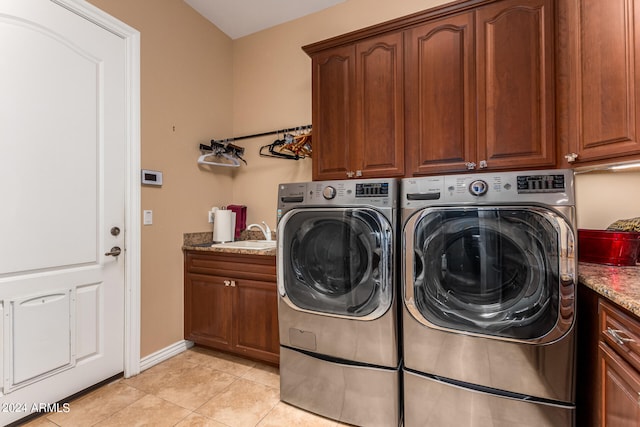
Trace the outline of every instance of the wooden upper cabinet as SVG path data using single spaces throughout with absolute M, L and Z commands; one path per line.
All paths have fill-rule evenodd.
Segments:
M 357 148 L 353 165 L 357 176 L 360 170 L 363 178 L 400 176 L 404 175 L 404 102 L 402 33 L 394 33 L 356 44 L 356 85 L 357 91 L 355 125 L 356 134 L 354 142 Z
M 639 129 L 640 123 L 640 27 L 640 0 L 567 0 L 559 3 L 559 33 L 565 42 L 559 47 L 559 67 L 558 90 L 560 103 L 559 108 L 559 138 L 565 155 L 576 165 L 626 160 L 640 157 Z
M 506 0 L 479 8 L 476 13 L 476 43 L 478 126 L 477 160 L 486 162 L 488 169 L 494 169 L 552 167 L 556 165 L 555 135 L 554 50 L 554 0 Z
M 557 163 L 555 120 L 555 0 L 471 0 L 447 3 L 438 7 L 304 47 L 312 58 L 314 147 L 313 180 L 340 179 L 349 177 L 408 176 L 455 172 L 482 169 L 494 170 L 555 167 Z
M 457 170 L 466 170 L 466 163 L 475 160 L 476 118 L 475 95 L 474 46 L 474 13 L 470 12 L 424 24 L 406 31 L 405 36 L 406 86 L 406 139 L 407 165 L 411 169 L 409 175 L 427 174 Z
M 354 133 L 353 125 L 355 110 L 355 46 L 344 46 L 325 51 L 312 58 L 312 101 L 313 105 L 312 114 L 314 146 L 313 161 L 313 179 L 346 179 L 346 173 L 351 169 L 350 160 L 355 148 L 350 142 L 354 140 Z
M 483 169 L 506 169 L 552 167 L 556 165 L 554 122 L 554 74 L 553 65 L 554 45 L 553 0 L 509 0 L 492 3 L 471 11 L 429 22 L 405 32 L 406 83 L 407 110 L 406 115 L 406 146 L 411 173 L 415 175 Z
M 310 53 L 312 57 L 312 84 L 314 141 L 313 180 L 345 179 L 351 177 L 370 178 L 384 176 L 402 176 L 404 172 L 404 139 L 402 51 L 402 33 L 394 33 L 366 40 L 359 43 L 324 50 L 316 54 Z

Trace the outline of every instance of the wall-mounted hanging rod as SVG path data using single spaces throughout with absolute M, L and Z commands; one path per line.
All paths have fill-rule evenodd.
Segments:
M 212 140 L 211 143 L 223 143 L 253 138 L 282 133 L 285 133 L 303 130 L 310 130 L 312 126 L 311 124 L 306 125 L 285 129 L 276 130 L 272 131 L 255 134 L 242 136 L 238 137 L 218 140 Z

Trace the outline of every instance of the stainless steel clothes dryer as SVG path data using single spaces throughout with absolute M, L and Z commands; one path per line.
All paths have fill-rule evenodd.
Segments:
M 577 272 L 575 253 L 575 213 L 573 173 L 567 170 L 544 170 L 443 176 L 403 179 L 401 185 L 402 230 L 404 391 L 404 421 L 406 427 L 511 426 L 573 426 L 575 417 L 575 348 L 574 321 Z
M 350 424 L 365 426 L 397 426 L 401 418 L 397 292 L 394 263 L 396 239 L 398 181 L 391 179 L 370 179 L 280 184 L 278 193 L 277 263 L 278 269 L 281 400 L 318 414 Z

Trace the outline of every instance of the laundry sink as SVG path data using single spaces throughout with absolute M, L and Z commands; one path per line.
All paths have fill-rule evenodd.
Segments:
M 218 248 L 243 249 L 254 250 L 263 250 L 272 249 L 276 247 L 276 240 L 269 241 L 265 240 L 243 240 L 241 241 L 237 241 L 224 243 L 220 243 L 212 244 L 211 247 Z

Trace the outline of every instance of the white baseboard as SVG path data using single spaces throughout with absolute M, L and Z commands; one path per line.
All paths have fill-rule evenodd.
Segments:
M 185 351 L 194 345 L 193 341 L 182 340 L 149 355 L 145 357 L 140 360 L 140 370 L 141 372 L 154 366 L 164 361 Z

